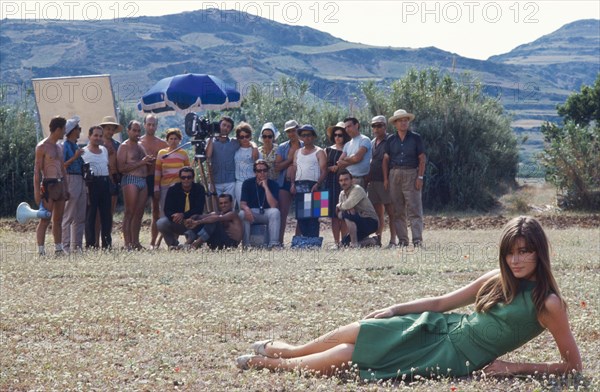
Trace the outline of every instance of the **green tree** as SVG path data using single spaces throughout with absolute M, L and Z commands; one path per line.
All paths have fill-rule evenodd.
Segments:
M 0 104 L 0 143 L 3 147 L 0 151 L 0 160 L 2 164 L 0 170 L 0 216 L 15 216 L 16 208 L 20 202 L 26 201 L 35 208 L 34 204 L 33 185 L 32 181 L 35 155 L 36 137 L 36 122 L 30 105 L 29 94 L 24 102 L 10 104 L 4 103 Z M 4 102 L 4 97 L 0 97 L 0 102 Z
M 518 160 L 517 142 L 510 126 L 510 119 L 499 102 L 485 95 L 479 82 L 466 74 L 459 80 L 436 69 L 418 71 L 412 69 L 403 78 L 392 83 L 390 87 L 385 89 L 378 87 L 373 83 L 366 84 L 363 89 L 371 115 L 382 114 L 389 118 L 395 110 L 402 108 L 416 115 L 410 128 L 422 135 L 428 160 L 423 195 L 424 206 L 431 209 L 484 210 L 492 207 L 499 192 L 514 184 Z M 388 131 L 396 132 L 390 123 Z
M 347 116 L 348 110 L 343 107 L 319 100 L 310 93 L 310 85 L 306 82 L 300 82 L 292 78 L 283 77 L 279 82 L 264 86 L 252 86 L 245 97 L 240 111 L 234 117 L 237 121 L 244 120 L 251 124 L 258 132 L 263 124 L 269 121 L 274 123 L 279 128 L 281 134 L 278 144 L 287 140 L 282 128 L 287 120 L 296 119 L 300 124 L 311 123 L 315 128 L 319 136 L 318 144 L 325 147 L 329 142 L 325 140 L 325 131 L 327 127 L 340 121 Z
M 564 105 L 557 106 L 558 112 L 564 119 L 563 127 L 553 123 L 544 123 L 541 130 L 545 140 L 545 147 L 542 156 L 542 161 L 546 169 L 546 179 L 558 187 L 561 207 L 576 209 L 600 210 L 600 73 L 593 87 L 583 86 L 580 92 L 570 95 Z

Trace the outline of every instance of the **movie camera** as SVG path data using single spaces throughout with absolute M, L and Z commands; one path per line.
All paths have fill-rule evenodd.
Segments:
M 194 113 L 188 113 L 185 117 L 185 133 L 191 138 L 190 142 L 195 148 L 195 157 L 199 159 L 204 159 L 206 156 L 206 149 L 207 139 L 220 133 L 220 126 L 219 122 L 212 122 L 208 119 L 204 117 L 200 117 Z

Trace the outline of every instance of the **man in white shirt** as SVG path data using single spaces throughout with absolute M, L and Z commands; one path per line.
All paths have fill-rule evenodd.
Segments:
M 85 230 L 86 248 L 100 246 L 96 241 L 96 218 L 97 212 L 99 212 L 101 224 L 101 228 L 102 248 L 107 249 L 112 247 L 112 238 L 111 234 L 112 224 L 111 199 L 110 188 L 109 165 L 109 159 L 108 150 L 102 145 L 103 141 L 103 128 L 100 126 L 92 126 L 89 131 L 89 140 L 88 145 L 84 148 L 82 158 L 84 162 L 84 178 L 86 182 L 88 191 L 89 203 L 86 212 Z
M 349 117 L 344 120 L 347 134 L 352 138 L 349 142 L 344 145 L 342 154 L 337 163 L 339 170 L 347 169 L 353 177 L 353 183 L 361 186 L 366 189 L 365 177 L 369 172 L 372 153 L 372 145 L 370 139 L 360 133 L 360 125 L 358 120 L 353 117 Z

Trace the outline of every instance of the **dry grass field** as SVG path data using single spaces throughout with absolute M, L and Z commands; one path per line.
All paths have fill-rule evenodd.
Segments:
M 423 249 L 389 250 L 384 249 L 297 251 L 288 249 L 218 252 L 169 252 L 165 250 L 130 252 L 88 252 L 82 255 L 39 258 L 36 254 L 34 232 L 9 230 L 10 224 L 0 227 L 0 390 L 87 390 L 152 391 L 173 390 L 328 391 L 405 389 L 413 391 L 480 391 L 600 390 L 600 230 L 596 227 L 571 226 L 546 229 L 553 246 L 553 270 L 569 306 L 571 324 L 586 367 L 583 376 L 559 378 L 547 376 L 484 380 L 479 373 L 465 379 L 442 378 L 438 380 L 412 379 L 409 373 L 403 382 L 365 383 L 348 371 L 333 377 L 318 377 L 299 373 L 241 372 L 235 367 L 234 358 L 249 351 L 249 345 L 257 339 L 273 338 L 296 342 L 308 340 L 338 326 L 354 321 L 376 308 L 401 301 L 444 293 L 464 284 L 495 267 L 500 227 L 431 229 L 426 231 L 426 245 Z M 560 356 L 548 331 L 504 358 L 516 361 L 557 361 Z

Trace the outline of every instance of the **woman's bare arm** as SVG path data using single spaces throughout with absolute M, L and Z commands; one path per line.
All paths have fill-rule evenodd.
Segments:
M 367 315 L 365 318 L 386 318 L 394 316 L 415 313 L 420 313 L 428 311 L 435 312 L 444 312 L 465 306 L 474 303 L 477 293 L 484 283 L 492 277 L 498 274 L 499 270 L 494 270 L 483 275 L 474 281 L 463 287 L 450 293 L 435 297 L 420 299 L 404 303 L 396 304 L 383 309 L 377 310 Z

